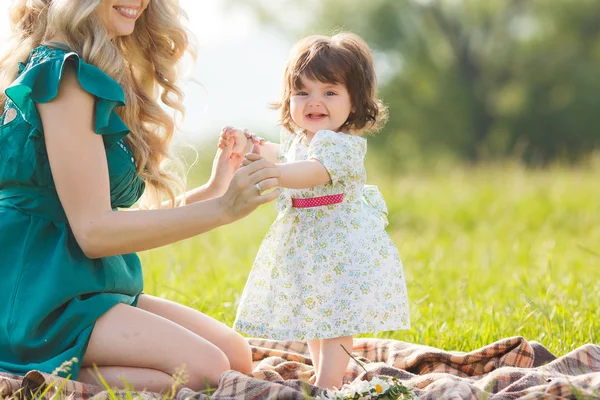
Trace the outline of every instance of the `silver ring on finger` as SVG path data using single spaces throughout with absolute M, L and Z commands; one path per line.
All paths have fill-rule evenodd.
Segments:
M 258 182 L 257 184 L 256 182 L 255 186 L 258 191 L 259 195 L 262 195 L 262 190 Z

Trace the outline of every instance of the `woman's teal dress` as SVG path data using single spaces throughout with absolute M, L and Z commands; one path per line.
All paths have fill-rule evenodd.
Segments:
M 18 77 L 5 91 L 8 97 L 0 122 L 0 371 L 23 374 L 30 370 L 52 372 L 66 361 L 76 358 L 81 361 L 96 320 L 117 303 L 135 305 L 144 285 L 139 258 L 134 254 L 93 259 L 86 257 L 76 241 L 56 192 L 48 160 L 40 117 L 36 109 L 36 103 L 46 103 L 56 97 L 63 69 L 68 64 L 74 65 L 82 88 L 95 96 L 95 133 L 103 135 L 109 169 L 112 208 L 131 207 L 143 193 L 144 184 L 137 174 L 133 155 L 123 139 L 130 132 L 114 109 L 124 105 L 124 94 L 119 84 L 99 69 L 85 62 L 75 53 L 62 48 L 42 45 L 32 51 L 26 65 L 20 64 Z M 71 366 L 71 378 L 76 379 L 80 369 L 79 362 Z M 14 109 L 17 115 L 13 121 L 6 117 L 14 115 Z

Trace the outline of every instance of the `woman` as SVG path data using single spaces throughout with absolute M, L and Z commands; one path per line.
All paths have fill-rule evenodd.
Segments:
M 246 373 L 251 371 L 251 352 L 245 340 L 223 324 L 190 308 L 141 293 L 143 284 L 140 261 L 134 252 L 155 248 L 197 235 L 242 218 L 260 205 L 277 198 L 277 191 L 261 196 L 261 191 L 278 186 L 278 171 L 265 160 L 237 169 L 241 160 L 232 154 L 232 144 L 226 144 L 218 151 L 209 183 L 179 197 L 188 205 L 177 207 L 174 188 L 182 185 L 180 180 L 161 169 L 174 128 L 174 120 L 158 103 L 158 98 L 173 110 L 182 111 L 182 94 L 176 85 L 176 64 L 188 49 L 188 38 L 180 22 L 181 12 L 177 0 L 15 0 L 11 8 L 13 35 L 0 62 L 3 115 L 0 119 L 0 254 L 0 370 L 20 374 L 32 369 L 52 372 L 71 359 L 70 378 L 96 383 L 95 366 L 110 386 L 123 387 L 125 381 L 139 390 L 164 391 L 171 389 L 173 375 L 183 367 L 188 378 L 186 385 L 196 390 L 217 385 L 219 374 L 232 368 Z M 134 204 L 144 191 L 155 204 L 162 194 L 170 198 L 168 209 L 116 211 Z

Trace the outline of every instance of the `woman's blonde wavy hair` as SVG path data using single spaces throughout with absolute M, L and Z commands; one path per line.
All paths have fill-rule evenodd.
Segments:
M 165 170 L 165 163 L 175 160 L 169 155 L 169 147 L 176 125 L 176 116 L 184 117 L 183 92 L 176 84 L 179 74 L 179 62 L 187 52 L 195 59 L 195 48 L 191 45 L 189 33 L 183 24 L 186 17 L 177 0 L 150 0 L 147 8 L 136 22 L 135 31 L 130 35 L 110 39 L 104 25 L 95 12 L 102 0 L 14 0 L 10 9 L 12 33 L 5 51 L 0 57 L 0 107 L 4 107 L 6 99 L 4 90 L 16 78 L 19 62 L 26 62 L 31 50 L 57 34 L 63 34 L 67 45 L 81 56 L 84 61 L 99 68 L 120 83 L 125 93 L 126 106 L 117 111 L 131 131 L 126 140 L 134 152 L 139 175 L 147 183 L 144 205 L 156 206 L 165 195 L 175 207 L 177 191 L 185 191 L 184 178 Z M 169 113 L 160 106 L 159 100 L 174 112 Z

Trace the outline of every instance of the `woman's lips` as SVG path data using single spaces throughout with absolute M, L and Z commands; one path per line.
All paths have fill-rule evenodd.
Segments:
M 121 15 L 126 18 L 131 19 L 137 19 L 138 9 L 137 7 L 127 7 L 121 6 L 123 7 L 114 7 L 115 10 Z

